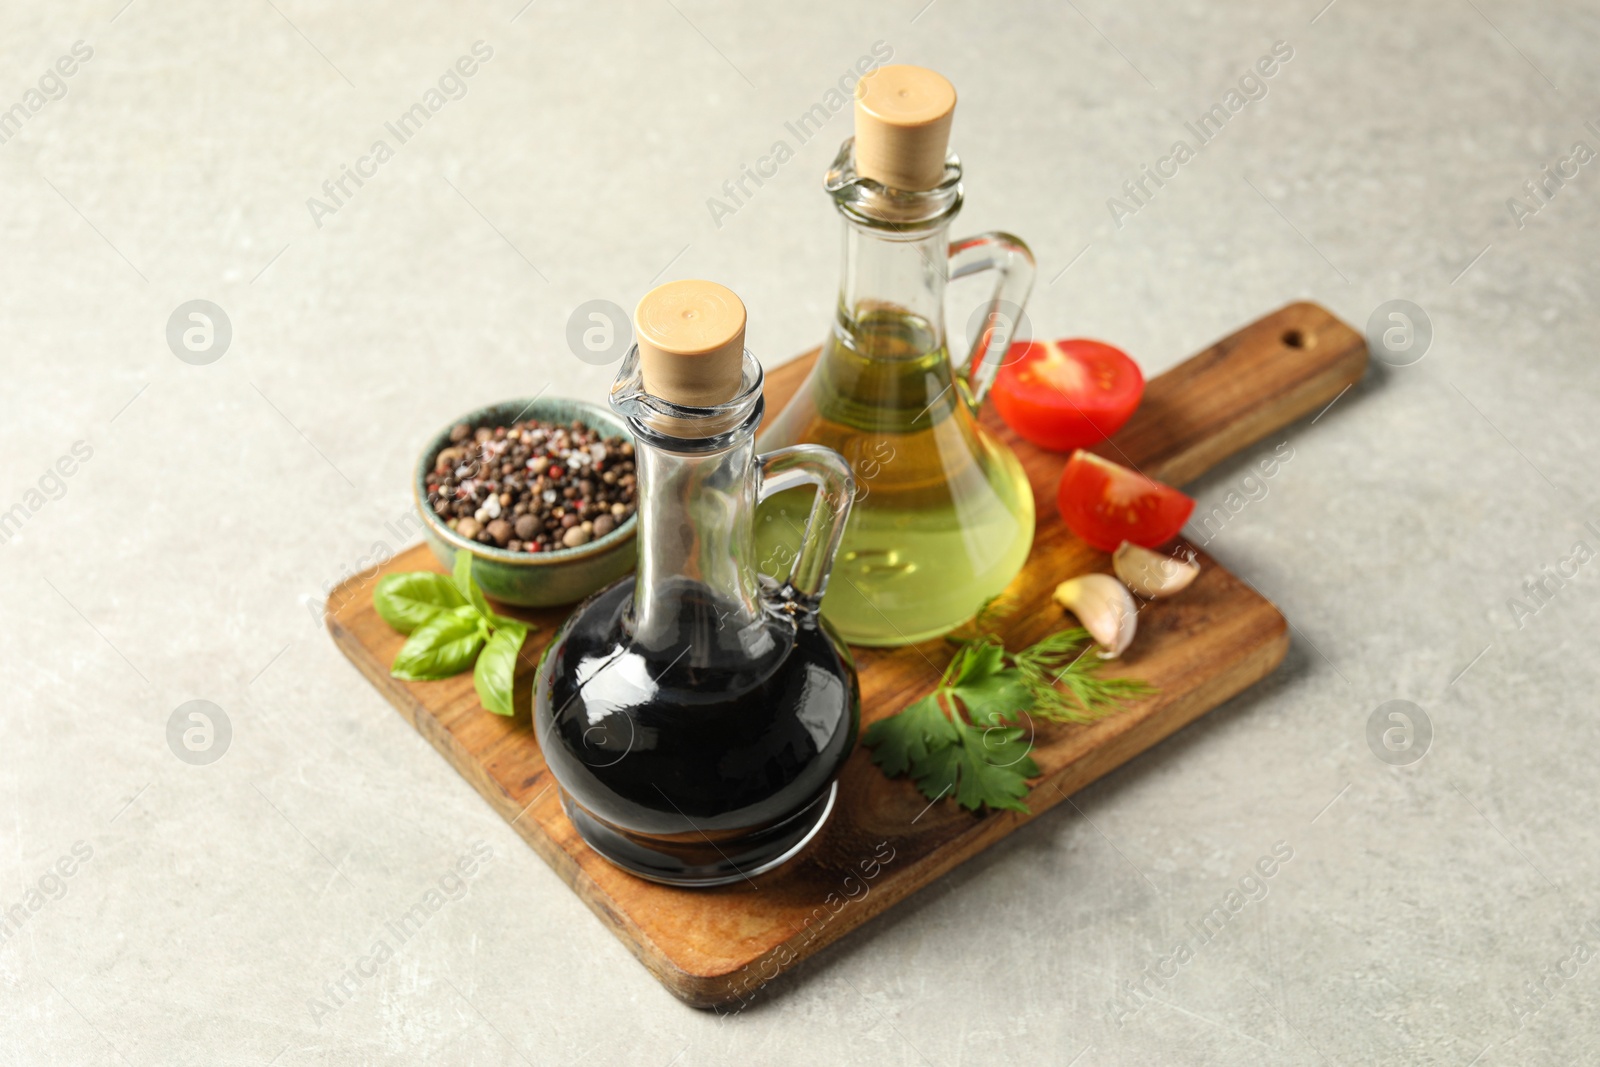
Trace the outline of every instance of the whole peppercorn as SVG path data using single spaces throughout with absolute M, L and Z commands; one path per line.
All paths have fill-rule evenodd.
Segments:
M 580 421 L 558 425 L 527 418 L 508 426 L 456 424 L 449 434 L 450 441 L 433 457 L 426 483 L 428 506 L 466 539 L 530 553 L 565 547 L 576 529 L 587 540 L 610 533 L 632 513 L 637 483 L 633 447 L 616 435 L 606 437 Z

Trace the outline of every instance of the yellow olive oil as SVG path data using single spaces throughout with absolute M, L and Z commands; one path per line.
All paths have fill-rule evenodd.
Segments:
M 965 383 L 956 381 L 939 331 L 917 317 L 890 307 L 860 313 L 846 329 L 836 326 L 806 385 L 761 434 L 762 451 L 803 442 L 826 445 L 846 456 L 857 479 L 855 502 L 822 606 L 823 613 L 850 644 L 893 647 L 942 635 L 972 616 L 982 601 L 1001 592 L 1024 564 L 1034 532 L 1034 504 L 1030 486 L 1018 459 L 977 424 Z M 808 490 L 791 490 L 763 502 L 755 530 L 762 571 L 782 575 L 798 547 L 814 495 Z

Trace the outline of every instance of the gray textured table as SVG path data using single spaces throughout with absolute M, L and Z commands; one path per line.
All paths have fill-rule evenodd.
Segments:
M 1478 0 L 1157 6 L 896 3 L 865 17 L 852 2 L 755 12 L 690 0 L 609 11 L 549 1 L 376 6 L 99 0 L 0 9 L 0 156 L 5 405 L 0 424 L 0 626 L 6 695 L 0 741 L 0 1063 L 85 1064 L 1051 1063 L 1524 1064 L 1595 1062 L 1600 991 L 1595 702 L 1599 506 L 1594 501 L 1596 281 L 1600 20 L 1593 6 Z M 1411 301 L 1432 325 L 1319 418 L 1284 435 L 1293 459 L 1259 482 L 1246 454 L 1193 488 L 1207 511 L 1236 494 L 1208 549 L 1278 602 L 1296 629 L 1278 674 L 840 945 L 735 1019 L 675 1003 L 330 644 L 316 613 L 325 588 L 407 542 L 408 470 L 424 433 L 476 403 L 542 389 L 599 398 L 612 372 L 569 353 L 568 316 L 589 299 L 629 305 L 656 279 L 700 275 L 728 282 L 749 302 L 751 347 L 774 363 L 819 341 L 837 280 L 837 222 L 818 184 L 850 120 L 835 115 L 802 144 L 789 128 L 873 47 L 947 72 L 962 93 L 954 141 L 968 164 L 963 232 L 1000 227 L 1026 236 L 1041 262 L 1030 318 L 1037 335 L 1110 338 L 1154 372 L 1290 298 L 1317 299 L 1360 328 L 1387 301 Z M 206 765 L 168 729 L 176 709 L 196 699 L 221 708 Z M 1410 750 L 1368 741 L 1373 714 L 1389 700 L 1412 701 Z M 182 338 L 193 299 L 220 307 L 231 331 Z M 403 943 L 388 926 L 433 889 L 444 901 Z M 737 182 L 783 139 L 794 153 L 760 184 Z M 1201 146 L 1186 123 L 1224 108 Z M 1272 74 L 1240 82 L 1281 41 Z

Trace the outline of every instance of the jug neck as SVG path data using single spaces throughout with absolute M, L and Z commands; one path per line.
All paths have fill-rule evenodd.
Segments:
M 762 620 L 761 588 L 757 572 L 754 527 L 757 487 L 754 437 L 763 411 L 761 366 L 746 352 L 743 384 L 739 394 L 725 404 L 707 408 L 682 408 L 644 391 L 636 346 L 626 357 L 611 396 L 611 406 L 627 418 L 634 437 L 639 513 L 636 586 L 629 624 L 633 639 L 644 648 L 673 653 L 685 651 L 686 641 L 724 643 L 721 635 L 742 633 Z
M 837 328 L 857 341 L 851 347 L 865 357 L 890 359 L 921 355 L 945 347 L 944 297 L 948 280 L 949 228 L 962 203 L 960 162 L 952 153 L 946 160 L 946 180 L 931 190 L 913 192 L 891 189 L 856 174 L 852 139 L 845 141 L 824 183 L 844 221 L 840 287 L 837 311 Z
M 911 237 L 885 232 L 849 219 L 845 220 L 840 285 L 837 309 L 837 327 L 858 341 L 850 347 L 865 357 L 891 359 L 920 355 L 945 347 L 944 302 L 947 280 L 947 225 Z M 919 339 L 909 346 L 895 340 L 905 333 Z
M 759 614 L 759 585 L 755 563 L 754 531 L 755 481 L 753 475 L 754 429 L 726 448 L 714 452 L 680 453 L 648 444 L 635 444 L 640 508 L 638 558 L 632 626 L 635 639 L 650 648 L 665 647 L 681 639 L 685 615 L 715 613 L 717 625 L 737 631 L 755 622 Z M 695 605 L 684 604 L 685 596 L 705 598 Z

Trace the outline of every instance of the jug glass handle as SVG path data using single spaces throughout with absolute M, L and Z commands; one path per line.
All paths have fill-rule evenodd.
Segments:
M 995 231 L 958 240 L 949 245 L 949 277 L 952 281 L 988 270 L 997 272 L 996 284 L 975 335 L 971 339 L 963 377 L 968 403 L 974 410 L 982 404 L 1011 344 L 1034 280 L 1035 262 L 1032 253 L 1023 241 L 1011 234 Z
M 817 490 L 795 558 L 779 592 L 782 597 L 810 613 L 818 610 L 848 518 L 855 493 L 855 478 L 847 461 L 837 451 L 818 445 L 802 444 L 779 449 L 757 457 L 760 473 L 757 495 L 758 503 L 775 494 L 809 484 Z

